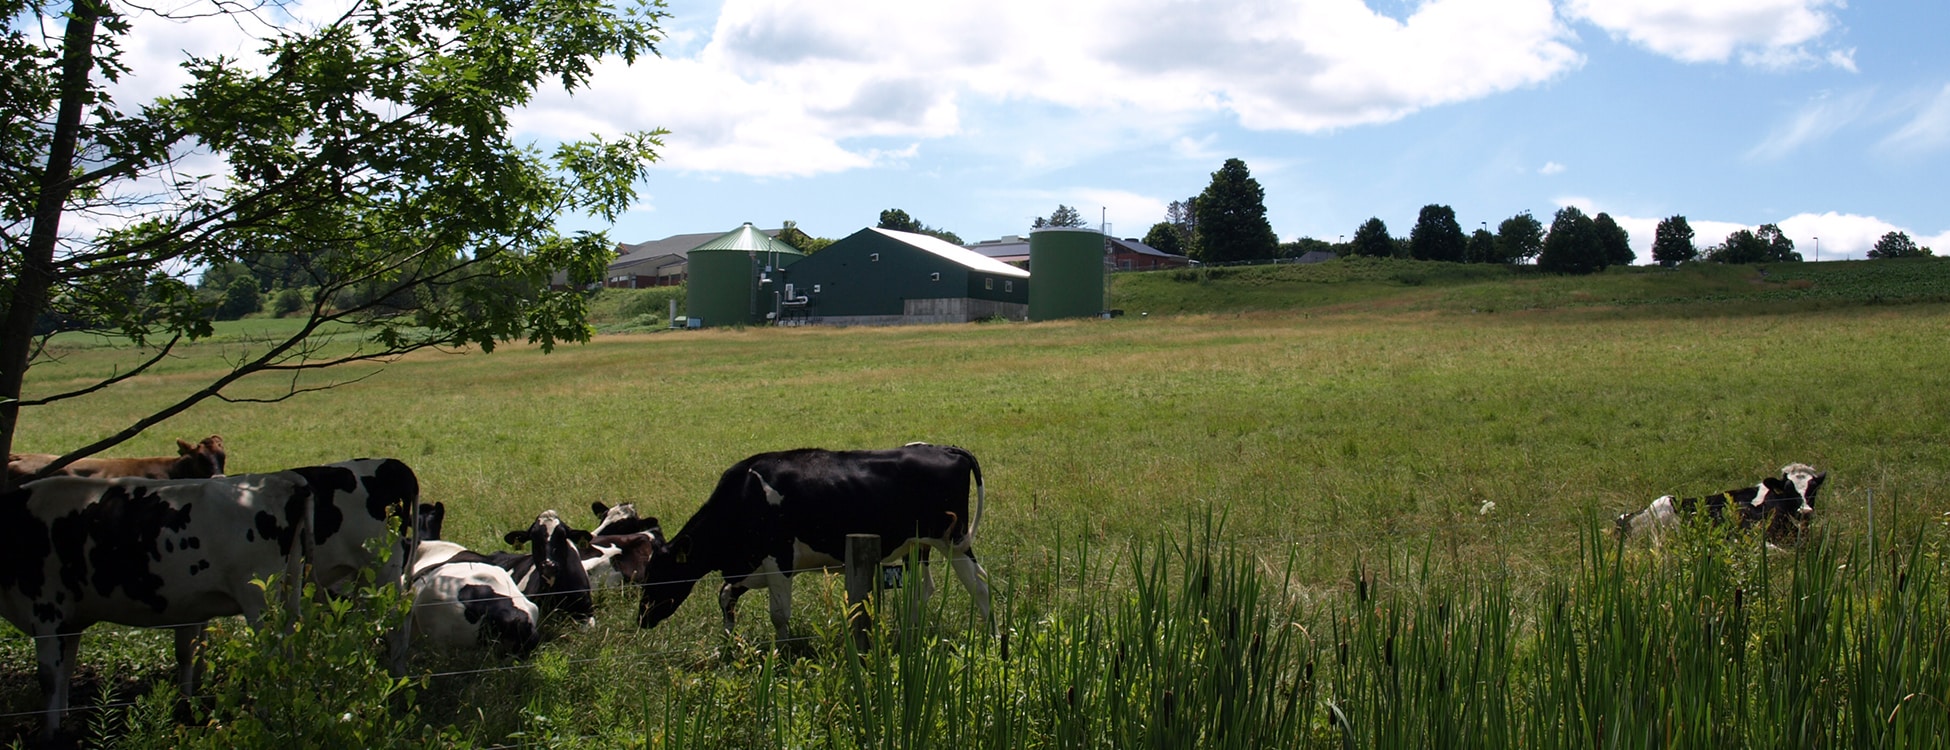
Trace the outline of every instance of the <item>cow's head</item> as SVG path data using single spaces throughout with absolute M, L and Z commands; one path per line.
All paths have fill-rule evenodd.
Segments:
M 194 444 L 178 438 L 179 458 L 171 465 L 170 478 L 187 479 L 217 478 L 225 476 L 227 456 L 222 438 L 218 435 L 212 435 Z
M 1826 477 L 1826 472 L 1817 473 L 1811 466 L 1798 463 L 1792 463 L 1782 468 L 1784 484 L 1789 486 L 1787 492 L 1799 498 L 1800 502 L 1796 509 L 1797 515 L 1810 516 L 1814 513 L 1814 500 Z
M 564 572 L 565 562 L 573 562 L 573 567 L 580 569 L 580 557 L 576 545 L 588 543 L 590 532 L 574 530 L 565 523 L 554 510 L 545 510 L 527 529 L 511 531 L 504 536 L 504 541 L 515 547 L 528 546 L 534 558 L 536 568 L 547 586 L 553 587 L 559 575 Z
M 660 534 L 660 524 L 655 516 L 639 516 L 632 502 L 610 507 L 597 500 L 591 504 L 592 511 L 598 520 L 597 524 L 591 532 L 595 536 L 628 534 L 655 531 Z
M 691 538 L 681 533 L 675 540 L 667 544 L 658 536 L 652 536 L 652 553 L 643 573 L 638 619 L 640 628 L 653 628 L 672 615 L 691 593 L 703 571 L 694 561 Z
M 414 522 L 417 538 L 423 540 L 441 540 L 444 518 L 444 502 L 429 503 L 419 503 L 417 507 Z
M 554 510 L 545 510 L 527 529 L 508 532 L 503 539 L 512 546 L 528 545 L 533 559 L 535 573 L 540 579 L 539 589 L 530 592 L 531 598 L 546 597 L 550 599 L 536 601 L 545 611 L 566 611 L 585 624 L 593 624 L 593 601 L 590 596 L 591 585 L 582 566 L 578 545 L 586 545 L 590 538 L 589 532 L 576 530 L 568 526 Z

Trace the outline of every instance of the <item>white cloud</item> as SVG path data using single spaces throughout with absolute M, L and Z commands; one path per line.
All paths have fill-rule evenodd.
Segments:
M 1931 235 L 1901 227 L 1872 216 L 1828 212 L 1819 214 L 1805 213 L 1760 223 L 1773 223 L 1795 244 L 1795 250 L 1807 261 L 1828 261 L 1865 258 L 1869 249 L 1887 232 L 1904 232 L 1920 245 L 1931 247 L 1939 255 L 1950 255 L 1950 230 Z M 1651 246 L 1656 236 L 1657 225 L 1667 217 L 1641 217 L 1612 213 L 1614 220 L 1627 231 L 1639 265 L 1652 263 Z M 1703 252 L 1722 243 L 1737 230 L 1756 230 L 1761 225 L 1688 217 L 1688 225 L 1695 231 L 1694 244 Z M 1601 209 L 1587 199 L 1575 197 L 1560 199 L 1558 205 L 1574 205 L 1594 217 Z M 1549 217 L 1540 217 L 1548 231 Z
M 1848 96 L 1836 97 L 1824 94 L 1811 101 L 1798 112 L 1778 126 L 1748 152 L 1747 156 L 1752 159 L 1767 161 L 1786 157 L 1802 147 L 1825 138 L 1849 125 L 1862 116 L 1872 98 L 1871 92 L 1859 92 Z
M 1950 147 L 1950 85 L 1946 85 L 1921 105 L 1909 121 L 1881 142 L 1881 147 L 1903 153 L 1934 152 Z
M 1581 19 L 1654 52 L 1686 62 L 1726 62 L 1737 55 L 1744 64 L 1769 68 L 1798 67 L 1821 61 L 1853 71 L 1853 53 L 1815 52 L 1809 48 L 1837 25 L 1828 9 L 1845 7 L 1845 0 L 1568 0 L 1563 11 L 1570 18 Z
M 1549 161 L 1537 170 L 1537 174 L 1549 176 L 1563 173 L 1567 168 L 1563 164 L 1553 161 Z
M 1325 0 L 1303 3 L 1084 0 L 1054 4 L 1024 0 L 949 4 L 880 0 L 835 0 L 814 4 L 777 0 L 725 0 L 709 40 L 687 56 L 641 60 L 636 66 L 604 65 L 589 91 L 573 99 L 557 94 L 540 96 L 519 123 L 538 137 L 571 138 L 585 133 L 667 127 L 669 164 L 680 169 L 758 174 L 806 175 L 860 168 L 879 162 L 872 150 L 961 135 L 975 108 L 1064 112 L 1060 129 L 1079 128 L 1199 153 L 1205 143 L 1184 135 L 1200 119 L 1228 117 L 1251 129 L 1311 132 L 1394 120 L 1424 109 L 1550 81 L 1582 64 L 1549 0 L 1429 0 L 1402 21 L 1376 13 L 1360 0 Z M 1070 147 L 1105 149 L 1049 130 L 1024 135 L 1060 146 L 1019 144 L 1018 156 L 1034 169 L 1060 165 Z

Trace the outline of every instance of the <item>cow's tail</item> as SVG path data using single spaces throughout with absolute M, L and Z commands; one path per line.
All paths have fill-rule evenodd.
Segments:
M 973 479 L 976 495 L 976 504 L 967 523 L 967 529 L 962 541 L 963 548 L 972 547 L 976 531 L 983 514 L 985 502 L 985 488 L 979 462 L 973 454 L 965 449 L 957 447 L 951 447 L 950 449 L 966 459 Z

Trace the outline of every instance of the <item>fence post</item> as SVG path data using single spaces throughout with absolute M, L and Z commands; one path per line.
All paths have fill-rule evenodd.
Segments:
M 872 534 L 849 534 L 846 538 L 845 563 L 845 579 L 849 622 L 856 644 L 862 652 L 867 649 L 872 625 L 871 614 L 877 607 L 877 601 L 880 581 L 880 536 Z

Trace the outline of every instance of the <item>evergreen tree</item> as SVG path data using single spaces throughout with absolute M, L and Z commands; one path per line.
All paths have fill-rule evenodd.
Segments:
M 1208 263 L 1275 258 L 1279 241 L 1266 217 L 1264 189 L 1251 177 L 1246 164 L 1240 158 L 1227 159 L 1220 170 L 1212 173 L 1212 181 L 1193 203 L 1198 229 L 1193 245 L 1199 259 Z
M 1429 204 L 1420 210 L 1416 224 L 1412 227 L 1409 239 L 1410 256 L 1418 260 L 1459 262 L 1464 261 L 1467 241 L 1451 207 L 1443 205 Z
M 1397 246 L 1394 240 L 1390 237 L 1385 223 L 1377 217 L 1372 217 L 1357 228 L 1349 249 L 1355 255 L 1370 257 L 1391 257 L 1395 255 Z

